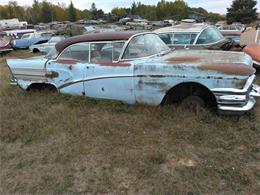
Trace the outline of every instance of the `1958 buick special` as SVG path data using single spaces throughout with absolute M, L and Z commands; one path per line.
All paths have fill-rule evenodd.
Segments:
M 138 102 L 153 105 L 176 103 L 181 102 L 189 107 L 198 106 L 212 106 L 223 112 L 242 113 L 253 108 L 256 102 L 255 97 L 260 97 L 259 87 L 253 84 L 255 77 L 255 70 L 252 66 L 252 58 L 245 53 L 202 50 L 192 50 L 176 51 L 172 50 L 154 33 L 141 33 L 128 31 L 124 32 L 103 33 L 83 35 L 70 38 L 60 42 L 55 46 L 56 50 L 53 55 L 49 55 L 45 57 L 25 59 L 8 59 L 7 63 L 12 74 L 12 80 L 24 90 L 39 89 L 46 87 L 52 88 L 60 92 L 75 95 L 83 95 L 88 97 L 118 100 L 132 104 Z

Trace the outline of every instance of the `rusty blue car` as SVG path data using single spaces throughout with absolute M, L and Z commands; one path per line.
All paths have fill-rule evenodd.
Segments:
M 208 106 L 221 112 L 238 114 L 249 110 L 253 108 L 256 102 L 256 98 L 260 96 L 260 87 L 254 84 L 255 77 L 255 70 L 252 66 L 252 58 L 245 53 L 235 52 L 200 50 L 177 50 L 171 49 L 160 39 L 158 35 L 152 32 L 146 32 L 124 31 L 126 32 L 101 33 L 82 35 L 69 38 L 56 44 L 55 51 L 44 57 L 37 57 L 26 59 L 8 59 L 7 62 L 12 75 L 12 81 L 24 90 L 28 90 L 48 88 L 53 89 L 59 92 L 74 95 L 81 95 L 92 98 L 97 98 L 123 101 L 129 104 L 140 103 L 155 105 L 179 103 L 191 108 L 199 106 Z

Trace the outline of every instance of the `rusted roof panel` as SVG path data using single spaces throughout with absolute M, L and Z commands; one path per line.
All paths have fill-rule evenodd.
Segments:
M 161 28 L 154 31 L 154 32 L 158 33 L 163 32 L 195 32 L 199 33 L 200 32 L 209 25 L 204 23 L 182 23 L 180 24 L 168 27 Z
M 88 42 L 103 41 L 107 41 L 124 40 L 128 40 L 132 35 L 139 33 L 136 31 L 123 31 L 119 32 L 110 32 L 100 33 L 81 35 L 72 37 L 62 41 L 56 44 L 56 49 L 58 52 L 59 53 L 65 48 L 70 45 L 77 43 L 84 42 Z

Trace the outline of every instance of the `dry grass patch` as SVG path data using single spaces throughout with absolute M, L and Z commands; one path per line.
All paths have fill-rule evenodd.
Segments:
M 76 97 L 60 94 L 41 92 L 24 92 L 17 87 L 8 85 L 9 74 L 3 57 L 0 61 L 1 73 L 1 102 L 0 107 L 1 113 L 1 131 L 0 135 L 1 143 L 0 149 L 1 155 L 1 185 L 0 189 L 2 194 L 15 193 L 30 193 L 34 194 L 45 193 L 71 193 L 162 194 L 186 194 L 190 192 L 196 194 L 207 193 L 211 194 L 218 193 L 232 193 L 258 194 L 260 185 L 259 162 L 260 158 L 259 141 L 260 118 L 258 105 L 254 110 L 239 118 L 218 116 L 207 111 L 203 111 L 199 114 L 191 113 L 173 106 L 155 107 L 140 105 L 129 106 L 119 102 L 94 100 L 83 97 Z M 25 51 L 15 51 L 6 57 L 31 56 Z

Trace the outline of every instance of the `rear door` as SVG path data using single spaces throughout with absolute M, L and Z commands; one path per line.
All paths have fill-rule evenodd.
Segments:
M 46 67 L 47 75 L 52 75 L 48 78 L 51 83 L 52 81 L 61 92 L 70 94 L 75 95 L 84 95 L 84 71 L 89 61 L 89 43 L 79 43 L 68 47 L 64 49 L 62 53 L 58 57 L 55 61 L 48 62 Z

